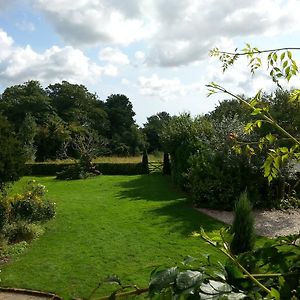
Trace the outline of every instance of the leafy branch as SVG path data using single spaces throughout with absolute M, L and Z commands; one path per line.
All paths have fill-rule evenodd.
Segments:
M 299 149 L 300 145 L 300 141 L 283 128 L 274 118 L 270 113 L 268 107 L 262 107 L 261 103 L 262 91 L 258 91 L 254 98 L 249 102 L 244 99 L 240 96 L 229 91 L 220 85 L 213 82 L 207 85 L 208 89 L 208 96 L 218 93 L 223 93 L 229 95 L 244 105 L 251 110 L 251 115 L 258 117 L 259 119 L 248 123 L 244 129 L 245 133 L 251 134 L 255 128 L 261 128 L 263 123 L 267 123 L 274 127 L 274 128 L 286 138 L 294 143 L 294 146 L 289 149 L 286 147 L 279 147 L 275 149 L 269 149 L 268 156 L 263 165 L 264 172 L 264 176 L 267 177 L 269 182 L 270 182 L 279 175 L 279 170 L 283 163 L 287 162 L 288 159 L 299 159 L 300 157 Z M 269 132 L 265 137 L 261 138 L 258 144 L 261 150 L 266 143 L 272 144 L 277 138 Z M 245 149 L 252 154 L 254 154 L 254 149 L 248 144 Z M 234 146 L 234 148 L 239 154 L 241 151 L 241 146 Z M 297 97 L 300 97 L 300 91 Z
M 261 55 L 264 53 L 268 53 L 267 62 L 267 69 L 270 69 L 269 74 L 274 82 L 281 88 L 279 81 L 281 78 L 285 78 L 288 81 L 299 72 L 297 64 L 295 60 L 293 59 L 291 51 L 300 50 L 300 47 L 284 47 L 280 48 L 259 50 L 258 48 L 252 47 L 247 43 L 244 49 L 240 51 L 236 48 L 234 52 L 221 51 L 217 48 L 212 49 L 210 52 L 210 56 L 218 57 L 222 64 L 222 69 L 224 73 L 230 65 L 231 67 L 240 56 L 246 56 L 249 62 L 250 70 L 253 76 L 256 70 L 262 67 L 262 62 Z

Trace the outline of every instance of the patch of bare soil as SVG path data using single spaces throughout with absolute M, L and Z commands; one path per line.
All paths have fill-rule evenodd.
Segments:
M 287 210 L 260 210 L 254 211 L 255 221 L 255 229 L 257 234 L 260 235 L 273 238 L 279 236 L 285 236 L 291 234 L 296 234 L 300 232 L 300 209 L 291 209 Z M 232 224 L 233 218 L 233 212 L 215 210 L 203 208 L 195 208 L 201 212 L 227 224 Z

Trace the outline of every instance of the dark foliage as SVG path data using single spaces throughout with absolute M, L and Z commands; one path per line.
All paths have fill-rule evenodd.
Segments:
M 166 175 L 170 175 L 171 173 L 171 165 L 169 155 L 169 153 L 164 152 L 163 159 L 163 174 Z
M 238 254 L 253 250 L 254 245 L 255 241 L 254 222 L 254 217 L 252 211 L 252 206 L 249 200 L 246 192 L 241 194 L 241 195 L 235 206 L 234 217 L 233 223 L 231 229 L 232 234 L 233 232 L 233 238 L 230 245 L 231 250 L 233 254 Z
M 13 128 L 6 118 L 0 114 L 0 175 L 0 189 L 4 188 L 5 183 L 17 180 L 22 176 L 23 171 L 26 157 L 20 142 L 19 141 L 14 133 Z
M 142 162 L 144 174 L 148 174 L 149 172 L 149 166 L 148 157 L 147 150 L 145 150 L 143 151 Z

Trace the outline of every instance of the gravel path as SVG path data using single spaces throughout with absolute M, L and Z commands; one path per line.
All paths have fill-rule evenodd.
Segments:
M 254 211 L 255 221 L 255 225 L 256 233 L 260 235 L 268 237 L 285 236 L 291 234 L 295 234 L 300 232 L 300 209 L 293 209 L 284 211 L 278 210 L 268 210 Z M 232 224 L 233 216 L 233 212 L 213 210 L 204 208 L 196 208 L 201 212 L 223 222 L 227 224 Z

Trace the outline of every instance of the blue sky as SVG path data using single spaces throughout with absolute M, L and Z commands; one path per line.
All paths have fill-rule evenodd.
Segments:
M 222 75 L 219 63 L 208 55 L 208 50 L 217 47 L 231 51 L 237 47 L 242 48 L 247 41 L 260 49 L 287 46 L 297 46 L 300 36 L 300 22 L 297 15 L 300 10 L 300 0 L 267 0 L 263 1 L 227 0 L 180 0 L 76 0 L 0 0 L 0 91 L 11 85 L 19 84 L 32 79 L 39 80 L 43 86 L 63 80 L 86 85 L 91 92 L 96 92 L 103 101 L 112 93 L 122 93 L 128 96 L 134 107 L 137 122 L 141 124 L 146 121 L 146 117 L 164 110 L 172 114 L 183 112 L 189 112 L 193 115 L 205 113 L 212 109 L 224 97 L 206 98 L 207 91 L 204 84 L 215 81 L 225 86 L 235 93 L 242 93 L 252 96 L 259 87 L 268 90 L 275 88 L 262 70 L 254 77 L 249 76 L 245 61 L 239 61 L 234 68 Z M 297 78 L 291 84 L 297 84 Z

